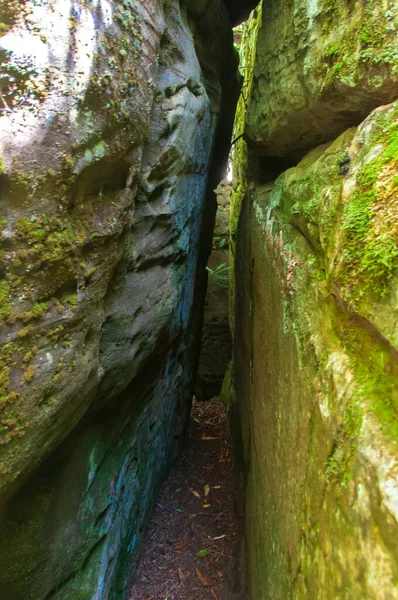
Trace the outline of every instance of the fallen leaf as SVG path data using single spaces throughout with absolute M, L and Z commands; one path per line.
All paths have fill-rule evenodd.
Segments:
M 215 585 L 215 583 L 208 580 L 202 573 L 199 569 L 196 569 L 196 574 L 201 584 L 205 587 L 211 587 Z
M 200 494 L 195 490 L 190 489 L 190 491 L 195 497 L 200 498 Z
M 204 503 L 203 508 L 207 508 L 211 507 L 211 504 L 205 504 Z
M 199 557 L 203 557 L 206 556 L 209 552 L 209 550 L 207 549 L 203 549 L 201 550 L 197 553 L 198 558 Z
M 180 551 L 184 549 L 189 543 L 189 540 L 187 540 L 177 545 L 176 546 L 176 550 Z
M 224 534 L 219 536 L 213 537 L 213 540 L 218 540 L 226 537 L 226 534 Z
M 185 577 L 181 569 L 179 568 L 178 567 L 177 573 L 179 581 L 181 584 L 185 581 Z
M 220 600 L 220 596 L 212 589 L 211 591 L 212 595 L 215 600 Z
M 213 486 L 213 489 L 221 489 L 221 486 L 219 485 L 215 486 Z
M 209 494 L 210 490 L 210 485 L 208 484 L 207 483 L 204 487 L 204 494 L 206 498 Z
M 171 568 L 170 567 L 167 571 L 167 572 L 169 576 L 173 573 L 173 569 Z
M 212 440 L 216 440 L 220 438 L 216 437 L 213 437 L 204 435 L 201 438 L 201 440 L 208 441 Z

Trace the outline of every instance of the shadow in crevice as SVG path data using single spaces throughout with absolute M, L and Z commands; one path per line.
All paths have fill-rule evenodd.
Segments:
M 263 155 L 261 152 L 261 148 L 253 147 L 249 149 L 250 154 L 249 169 L 250 169 L 249 176 L 250 180 L 259 185 L 274 181 L 284 172 L 289 169 L 296 166 L 300 162 L 301 157 L 294 158 L 288 157 L 284 157 Z

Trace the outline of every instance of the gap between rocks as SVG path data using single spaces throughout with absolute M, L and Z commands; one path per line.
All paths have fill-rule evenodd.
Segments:
M 228 415 L 225 407 L 215 398 L 207 402 L 200 402 L 194 399 L 187 433 L 182 452 L 164 482 L 146 532 L 129 598 L 135 600 L 242 600 L 246 599 L 243 509 L 243 492 L 241 483 L 234 467 Z

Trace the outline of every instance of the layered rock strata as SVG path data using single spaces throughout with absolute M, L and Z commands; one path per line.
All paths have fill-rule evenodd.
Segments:
M 12 600 L 122 598 L 125 592 L 146 519 L 162 476 L 177 451 L 186 421 L 197 360 L 207 256 L 210 250 L 216 203 L 212 192 L 225 166 L 239 84 L 228 13 L 222 2 L 205 3 L 81 1 L 55 0 L 46 3 L 22 1 L 6 5 L 0 17 L 1 78 L 0 149 L 1 302 L 0 407 L 0 487 L 1 491 L 0 596 Z

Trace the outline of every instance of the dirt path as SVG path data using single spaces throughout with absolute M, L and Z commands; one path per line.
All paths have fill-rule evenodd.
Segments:
M 216 399 L 205 403 L 194 402 L 189 429 L 182 454 L 162 486 L 155 509 L 147 530 L 129 600 L 245 600 L 243 529 L 237 494 L 239 486 L 233 467 L 231 455 L 231 445 L 226 411 Z

